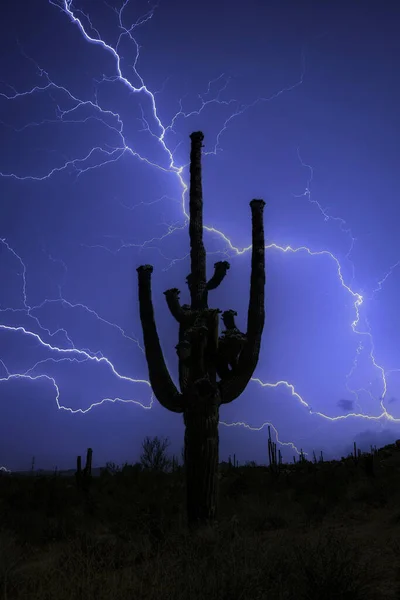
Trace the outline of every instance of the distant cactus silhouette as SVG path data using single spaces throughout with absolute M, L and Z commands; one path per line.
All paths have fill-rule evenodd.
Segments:
M 84 471 L 85 476 L 89 478 L 90 476 L 91 478 L 92 470 L 92 458 L 93 452 L 92 448 L 88 448 L 87 451 L 86 459 L 86 463 Z
M 189 227 L 191 272 L 186 279 L 191 297 L 191 304 L 180 305 L 178 288 L 172 288 L 164 292 L 170 312 L 179 324 L 179 342 L 176 347 L 179 363 L 179 381 L 181 392 L 177 389 L 170 376 L 164 360 L 155 322 L 151 291 L 151 276 L 153 268 L 150 264 L 137 267 L 140 315 L 150 382 L 154 393 L 161 405 L 172 412 L 183 413 L 185 428 L 185 462 L 188 526 L 214 521 L 216 516 L 218 493 L 218 448 L 219 444 L 218 427 L 220 405 L 232 402 L 244 391 L 257 365 L 265 319 L 264 297 L 265 279 L 265 248 L 263 218 L 264 201 L 257 199 L 250 201 L 252 217 L 252 248 L 250 294 L 246 335 L 239 331 L 235 324 L 236 311 L 228 310 L 221 314 L 225 329 L 219 338 L 219 314 L 221 310 L 208 308 L 208 292 L 218 287 L 223 280 L 230 266 L 226 260 L 215 263 L 213 276 L 206 281 L 206 254 L 203 242 L 203 209 L 201 167 L 201 150 L 204 137 L 202 132 L 191 133 L 189 213 L 190 217 Z
M 92 448 L 88 448 L 86 456 L 86 464 L 84 469 L 82 471 L 82 465 L 81 456 L 77 456 L 77 469 L 75 475 L 77 486 L 80 489 L 87 489 L 89 485 L 91 479 L 92 459 L 92 455 L 93 451 Z

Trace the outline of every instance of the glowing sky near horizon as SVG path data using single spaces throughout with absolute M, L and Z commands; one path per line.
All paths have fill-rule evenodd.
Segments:
M 209 296 L 209 305 L 238 311 L 238 327 L 245 329 L 249 291 L 251 226 L 249 200 L 264 197 L 267 253 L 266 319 L 260 360 L 253 380 L 239 400 L 221 408 L 220 459 L 234 453 L 240 461 L 267 462 L 267 424 L 271 425 L 285 461 L 301 450 L 338 457 L 350 448 L 354 439 L 363 445 L 387 443 L 400 436 L 400 409 L 397 402 L 400 379 L 400 321 L 397 308 L 400 286 L 397 185 L 399 157 L 400 9 L 388 3 L 384 11 L 378 2 L 250 2 L 245 7 L 226 3 L 144 2 L 6 1 L 0 28 L 0 408 L 0 466 L 13 470 L 28 468 L 34 454 L 38 468 L 68 468 L 91 445 L 95 463 L 137 461 L 143 436 L 169 436 L 172 452 L 179 455 L 183 440 L 183 418 L 165 411 L 152 396 L 143 352 L 137 295 L 136 266 L 153 263 L 153 298 L 161 344 L 173 378 L 177 381 L 177 327 L 166 306 L 163 290 L 178 286 L 183 303 L 189 300 L 185 279 L 190 270 L 186 188 L 190 131 L 205 132 L 203 167 L 204 214 L 208 275 L 217 260 L 229 260 L 231 267 L 222 285 Z

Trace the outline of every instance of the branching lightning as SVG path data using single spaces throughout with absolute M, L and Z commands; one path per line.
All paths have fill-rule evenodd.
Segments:
M 223 74 L 210 82 L 205 94 L 199 95 L 200 107 L 185 113 L 181 99 L 178 111 L 167 125 L 160 118 L 156 92 L 150 91 L 138 70 L 140 48 L 134 36 L 135 30 L 152 19 L 158 6 L 155 6 L 129 27 L 124 24 L 124 12 L 131 0 L 124 0 L 121 8 L 109 7 L 115 14 L 120 32 L 115 47 L 106 42 L 92 23 L 90 17 L 74 6 L 73 0 L 49 0 L 49 4 L 62 12 L 67 20 L 77 28 L 85 41 L 98 46 L 114 60 L 115 74 L 96 81 L 97 87 L 106 82 L 122 84 L 131 94 L 143 96 L 151 107 L 151 121 L 142 113 L 143 130 L 156 140 L 167 160 L 166 166 L 143 155 L 126 140 L 123 120 L 119 113 L 101 107 L 96 90 L 92 99 L 79 98 L 42 68 L 20 48 L 26 59 L 32 61 L 41 83 L 23 91 L 19 91 L 10 86 L 0 94 L 0 102 L 11 102 L 18 98 L 57 92 L 63 100 L 55 101 L 55 118 L 27 124 L 14 130 L 18 132 L 28 128 L 39 127 L 45 123 L 84 123 L 91 119 L 97 121 L 115 136 L 118 143 L 112 146 L 107 143 L 93 147 L 87 153 L 68 159 L 45 172 L 28 174 L 0 171 L 0 177 L 23 181 L 42 182 L 63 171 L 75 173 L 79 178 L 89 171 L 118 161 L 126 154 L 174 177 L 181 191 L 182 223 L 166 224 L 166 233 L 137 244 L 119 240 L 119 246 L 114 250 L 99 244 L 90 246 L 116 253 L 128 247 L 147 248 L 187 226 L 189 217 L 186 208 L 187 185 L 184 180 L 183 171 L 186 165 L 178 166 L 173 158 L 177 148 L 171 149 L 166 141 L 166 133 L 173 132 L 178 120 L 201 114 L 211 104 L 233 107 L 230 116 L 223 122 L 212 149 L 205 154 L 216 154 L 220 148 L 221 137 L 233 121 L 260 103 L 269 102 L 302 85 L 305 75 L 305 61 L 302 55 L 302 71 L 298 81 L 278 91 L 270 97 L 259 97 L 249 104 L 241 105 L 234 99 L 222 101 L 221 94 L 229 86 L 229 78 Z M 134 344 L 143 352 L 138 340 L 124 331 L 119 325 L 104 318 L 91 308 L 82 303 L 73 303 L 64 297 L 60 285 L 58 299 L 47 298 L 34 306 L 30 306 L 26 263 L 14 247 L 4 238 L 0 238 L 0 246 L 15 264 L 21 279 L 21 305 L 17 307 L 0 307 L 1 320 L 0 331 L 14 335 L 18 339 L 25 337 L 35 339 L 51 356 L 37 362 L 24 372 L 14 372 L 0 360 L 0 385 L 13 380 L 47 381 L 54 389 L 57 408 L 74 413 L 85 413 L 106 402 L 121 402 L 137 404 L 146 409 L 151 409 L 154 400 L 148 381 L 121 374 L 114 365 L 102 352 L 76 347 L 71 335 L 64 327 L 53 331 L 43 325 L 38 315 L 39 310 L 56 303 L 70 310 L 84 311 Z M 365 298 L 345 283 L 339 259 L 327 250 L 313 250 L 304 246 L 299 247 L 283 246 L 271 242 L 265 249 L 289 254 L 304 253 L 310 257 L 327 257 L 336 271 L 339 283 L 350 297 L 354 308 L 354 319 L 350 325 L 353 332 L 360 337 L 356 355 L 347 376 L 347 381 L 356 369 L 359 354 L 367 348 L 371 363 L 378 373 L 382 384 L 382 391 L 379 399 L 382 412 L 374 416 L 362 414 L 358 393 L 363 391 L 371 395 L 369 389 L 353 390 L 348 385 L 347 390 L 356 397 L 357 412 L 333 417 L 314 411 L 288 381 L 266 382 L 254 377 L 253 382 L 263 388 L 285 388 L 296 401 L 312 415 L 331 421 L 353 419 L 400 421 L 388 413 L 383 404 L 387 389 L 387 373 L 375 359 L 373 338 L 366 316 L 360 317 Z M 148 386 L 150 403 L 144 404 L 138 400 L 118 398 L 104 398 L 85 409 L 72 409 L 59 402 L 62 394 L 56 379 L 45 372 L 49 362 L 57 364 L 91 362 L 111 371 L 113 377 L 134 384 Z M 298 150 L 298 157 L 303 167 L 310 171 L 305 191 L 295 197 L 303 197 L 316 206 L 326 220 L 336 221 L 351 241 L 346 257 L 349 261 L 356 240 L 347 224 L 341 217 L 332 216 L 310 195 L 314 169 L 303 161 Z M 224 242 L 226 255 L 240 255 L 249 251 L 251 247 L 238 248 L 221 230 L 206 224 L 204 228 Z M 135 52 L 135 59 L 129 68 L 137 85 L 123 71 L 120 47 L 123 40 L 129 40 Z M 253 431 L 260 431 L 268 425 L 274 430 L 277 442 L 301 453 L 293 443 L 281 441 L 276 428 L 268 421 L 257 427 L 244 422 L 220 422 L 227 427 L 241 426 Z M 400 262 L 389 269 L 372 293 L 377 293 Z M 92 116 L 79 119 L 79 110 L 88 106 L 94 111 Z M 169 258 L 156 248 L 169 263 L 168 269 L 179 260 L 183 260 L 188 256 Z M 211 87 L 216 84 L 220 86 L 215 97 L 210 98 Z M 152 202 L 175 201 L 166 195 Z M 66 264 L 59 259 L 49 256 L 49 260 L 61 261 L 66 271 Z M 19 317 L 25 318 L 24 325 L 18 324 Z M 7 318 L 17 319 L 16 323 L 9 324 Z M 361 320 L 367 325 L 361 329 Z M 122 203 L 129 210 L 135 209 Z

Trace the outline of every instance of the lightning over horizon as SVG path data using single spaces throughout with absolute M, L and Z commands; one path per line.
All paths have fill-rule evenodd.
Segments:
M 145 426 L 135 414 L 143 409 L 152 413 L 157 405 L 146 377 L 144 353 L 139 337 L 137 297 L 131 286 L 134 267 L 145 262 L 157 263 L 153 294 L 156 304 L 163 284 L 184 281 L 183 268 L 188 259 L 187 204 L 188 133 L 198 127 L 206 132 L 203 164 L 207 258 L 223 255 L 232 261 L 231 278 L 211 302 L 216 306 L 235 309 L 242 316 L 248 296 L 235 298 L 236 277 L 248 281 L 249 265 L 243 263 L 251 248 L 242 241 L 250 232 L 250 217 L 234 199 L 243 203 L 258 195 L 266 200 L 267 319 L 262 352 L 250 393 L 258 402 L 246 411 L 246 400 L 237 400 L 221 417 L 221 429 L 260 432 L 270 425 L 286 462 L 302 450 L 307 454 L 323 447 L 332 456 L 367 426 L 396 426 L 400 419 L 387 405 L 388 377 L 400 372 L 400 357 L 387 350 L 377 351 L 376 322 L 380 320 L 378 298 L 396 275 L 400 249 L 393 247 L 374 268 L 376 275 L 359 274 L 363 228 L 352 220 L 346 203 L 333 207 L 341 184 L 325 209 L 324 185 L 315 181 L 317 171 L 307 135 L 299 132 L 277 149 L 277 160 L 286 160 L 295 175 L 276 201 L 276 189 L 268 184 L 269 175 L 282 182 L 285 170 L 277 175 L 265 146 L 268 129 L 268 109 L 278 111 L 271 132 L 285 119 L 285 112 L 305 103 L 304 90 L 312 79 L 307 63 L 314 61 L 311 41 L 292 44 L 290 75 L 275 73 L 272 91 L 258 93 L 246 81 L 248 63 L 239 61 L 221 73 L 209 56 L 210 73 L 199 63 L 198 70 L 204 84 L 202 94 L 194 74 L 181 74 L 179 65 L 167 71 L 161 56 L 163 51 L 161 31 L 168 29 L 158 14 L 169 12 L 162 2 L 141 10 L 130 0 L 118 4 L 46 0 L 30 13 L 52 35 L 36 52 L 31 32 L 10 32 L 5 44 L 13 44 L 15 66 L 0 63 L 0 78 L 0 124 L 5 138 L 0 163 L 2 218 L 0 225 L 0 266 L 4 285 L 0 293 L 0 414 L 5 428 L 23 417 L 15 407 L 22 396 L 54 398 L 57 410 L 76 419 L 98 412 L 104 416 L 98 434 L 90 427 L 94 448 L 106 443 L 107 426 L 118 427 L 118 414 L 123 422 L 137 419 L 140 433 Z M 0 469 L 20 470 L 31 449 L 21 444 L 14 461 L 5 429 L 0 436 Z M 155 306 L 160 336 L 170 370 L 173 358 L 167 345 L 174 328 L 160 321 L 163 308 Z M 69 420 L 58 424 L 68 439 L 90 425 Z M 336 166 L 329 151 L 320 172 L 332 183 Z M 337 440 L 330 424 L 353 423 Z M 334 405 L 321 401 L 328 394 L 350 396 Z M 56 48 L 61 32 L 69 44 L 64 56 Z M 121 451 L 115 442 L 110 452 L 124 457 L 129 446 L 125 440 Z M 222 460 L 236 441 L 231 437 L 221 448 Z M 77 450 L 69 446 L 60 460 L 67 463 Z M 179 435 L 166 417 L 165 435 Z M 45 440 L 40 440 L 38 455 L 47 456 Z M 341 179 L 353 181 L 354 173 L 344 169 Z M 266 391 L 284 400 L 282 405 L 266 396 Z M 131 412 L 116 413 L 118 406 L 134 407 Z M 158 416 L 157 432 L 163 432 L 163 414 Z M 344 237 L 348 246 L 342 250 L 338 235 Z M 271 302 L 275 316 L 268 325 Z M 244 158 L 249 151 L 255 152 L 249 162 Z M 265 441 L 254 445 L 258 454 Z M 326 435 L 332 436 L 332 448 L 326 442 Z M 263 74 L 268 79 L 269 58 Z M 306 172 L 304 191 L 298 193 Z

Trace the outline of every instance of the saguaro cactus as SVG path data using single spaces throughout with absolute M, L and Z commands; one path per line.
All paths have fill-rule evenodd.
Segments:
M 200 523 L 212 522 L 216 516 L 218 493 L 218 448 L 219 444 L 218 427 L 220 405 L 232 402 L 244 391 L 257 365 L 265 316 L 264 299 L 265 277 L 265 249 L 263 219 L 264 200 L 255 199 L 250 202 L 252 217 L 252 248 L 250 294 L 246 335 L 239 331 L 235 324 L 236 311 L 228 310 L 221 314 L 225 329 L 219 338 L 219 314 L 221 310 L 208 308 L 208 292 L 218 287 L 223 280 L 230 266 L 226 260 L 215 263 L 213 276 L 206 281 L 206 254 L 203 242 L 203 207 L 201 169 L 201 150 L 204 137 L 202 132 L 191 133 L 189 218 L 191 272 L 186 279 L 190 291 L 191 305 L 181 305 L 179 301 L 180 291 L 175 287 L 164 292 L 170 312 L 179 324 L 179 342 L 176 347 L 179 363 L 179 377 L 180 393 L 172 380 L 164 360 L 155 322 L 151 291 L 151 275 L 154 269 L 150 264 L 137 267 L 140 314 L 150 382 L 154 393 L 161 405 L 171 411 L 183 414 L 185 429 L 185 461 L 188 522 L 190 526 Z
M 92 472 L 92 458 L 93 452 L 92 448 L 88 448 L 87 450 L 86 459 L 86 463 L 84 471 L 85 476 L 90 479 Z
M 88 448 L 86 456 L 86 464 L 84 469 L 82 471 L 82 463 L 81 456 L 77 456 L 77 469 L 75 475 L 77 486 L 80 489 L 87 489 L 90 483 L 91 478 L 92 462 L 92 456 L 93 452 L 92 448 Z

